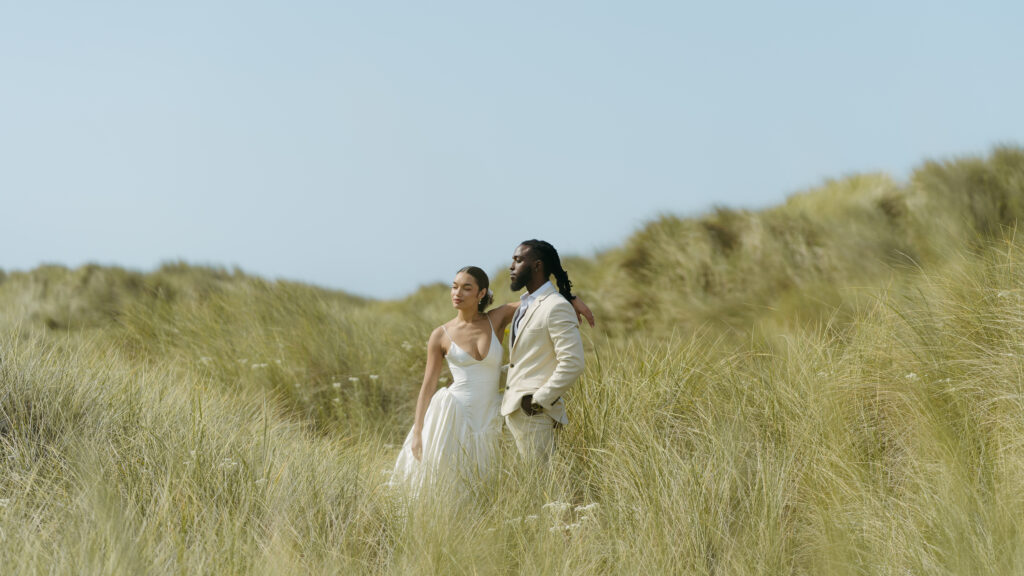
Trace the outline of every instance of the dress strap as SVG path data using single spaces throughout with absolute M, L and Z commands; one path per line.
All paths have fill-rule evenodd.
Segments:
M 492 334 L 494 334 L 494 330 L 493 325 L 489 316 L 490 315 L 485 314 L 485 315 L 487 318 Z
M 444 325 L 443 323 L 441 326 L 441 327 L 447 337 L 449 338 L 450 342 L 454 343 L 454 341 L 451 337 Z

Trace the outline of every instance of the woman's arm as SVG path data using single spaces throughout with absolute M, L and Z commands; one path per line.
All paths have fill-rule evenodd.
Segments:
M 582 318 L 586 318 L 591 327 L 595 327 L 595 319 L 593 314 L 587 305 L 583 302 L 582 298 L 577 295 L 570 303 L 575 311 L 578 323 L 582 324 Z
M 516 310 L 520 305 L 519 301 L 502 305 L 488 311 L 488 315 L 497 335 L 501 338 L 504 334 L 506 327 L 510 324 Z
M 411 448 L 413 455 L 418 461 L 422 461 L 422 430 L 424 425 L 425 415 L 431 399 L 435 392 L 441 369 L 441 363 L 444 353 L 442 345 L 442 328 L 438 327 L 432 333 L 428 341 L 427 350 L 427 361 L 424 376 L 416 405 Z
M 495 308 L 487 312 L 495 329 L 499 337 L 503 336 L 505 329 L 511 322 L 514 316 L 515 312 L 521 304 L 518 300 Z M 595 318 L 592 312 L 580 296 L 578 296 L 570 302 L 576 314 L 578 322 L 582 324 L 582 319 L 586 318 L 591 327 L 595 327 Z

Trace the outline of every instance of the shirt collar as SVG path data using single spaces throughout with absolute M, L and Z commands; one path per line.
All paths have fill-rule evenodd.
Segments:
M 533 293 L 527 292 L 521 295 L 521 306 L 524 310 L 538 297 L 550 291 L 554 291 L 554 288 L 550 281 L 548 281 L 535 291 Z

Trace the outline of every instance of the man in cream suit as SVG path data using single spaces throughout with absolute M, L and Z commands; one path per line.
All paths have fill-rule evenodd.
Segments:
M 512 321 L 507 384 L 500 411 L 514 437 L 519 451 L 525 458 L 546 463 L 555 447 L 555 427 L 568 423 L 563 396 L 584 370 L 583 348 L 577 316 L 571 304 L 571 284 L 554 247 L 545 241 L 529 240 L 516 247 L 510 269 L 511 289 L 527 289 Z M 555 276 L 557 288 L 548 279 Z

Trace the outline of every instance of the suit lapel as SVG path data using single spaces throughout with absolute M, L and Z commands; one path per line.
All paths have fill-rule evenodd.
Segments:
M 518 344 L 525 329 L 530 320 L 539 308 L 541 302 L 555 292 L 551 289 L 547 289 L 542 293 L 538 295 L 528 308 L 523 316 L 520 320 L 518 327 L 516 331 L 516 336 L 512 344 L 512 349 L 515 349 Z

